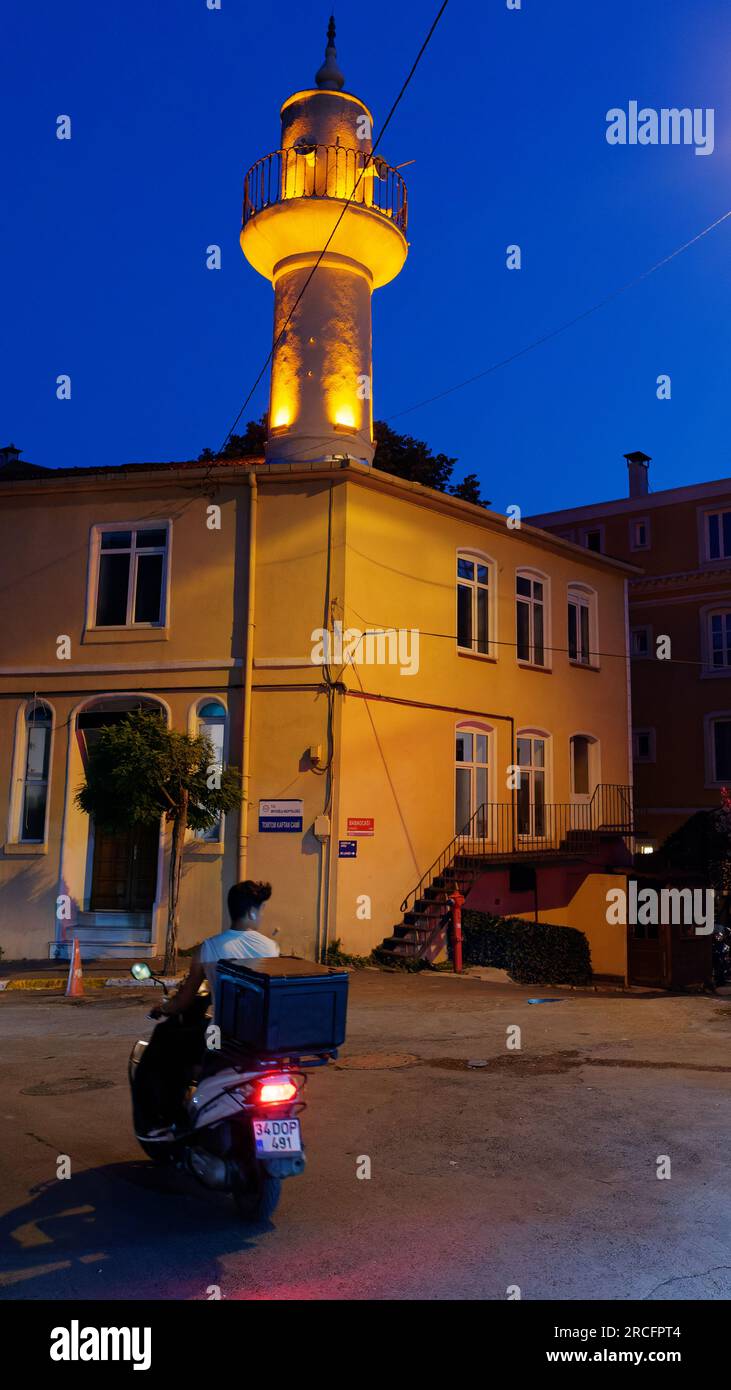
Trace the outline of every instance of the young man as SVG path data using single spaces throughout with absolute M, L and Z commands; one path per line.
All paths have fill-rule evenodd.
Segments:
M 179 1027 L 184 1021 L 180 1016 L 194 1006 L 201 984 L 206 980 L 215 1006 L 216 966 L 220 959 L 241 959 L 280 955 L 279 946 L 259 930 L 263 908 L 272 891 L 269 884 L 249 880 L 235 885 L 229 890 L 228 903 L 231 925 L 229 929 L 204 941 L 194 957 L 187 976 L 177 993 L 170 999 L 150 1011 L 150 1018 L 170 1020 L 155 1029 L 137 1070 L 134 1090 L 136 1129 L 151 1139 L 168 1139 L 170 1120 L 178 1117 L 184 1096 L 196 1066 L 204 1052 L 207 1020 L 201 1012 L 183 1028 Z
M 249 880 L 235 885 L 229 891 L 227 902 L 232 925 L 229 929 L 204 941 L 194 957 L 187 977 L 174 997 L 152 1012 L 153 1017 L 171 1016 L 189 1009 L 201 985 L 206 978 L 212 997 L 215 1001 L 216 966 L 219 959 L 241 959 L 279 956 L 280 952 L 276 943 L 258 930 L 264 906 L 270 897 L 272 890 L 269 884 Z

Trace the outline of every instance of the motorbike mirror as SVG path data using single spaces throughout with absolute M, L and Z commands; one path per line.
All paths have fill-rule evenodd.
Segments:
M 152 971 L 146 962 L 135 962 L 130 968 L 130 973 L 135 979 L 140 981 L 150 979 L 152 975 Z

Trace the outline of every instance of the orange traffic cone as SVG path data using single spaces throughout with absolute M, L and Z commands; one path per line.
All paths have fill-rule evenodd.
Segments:
M 67 985 L 65 993 L 67 997 L 83 997 L 84 993 L 81 957 L 78 938 L 74 936 L 71 961 Z

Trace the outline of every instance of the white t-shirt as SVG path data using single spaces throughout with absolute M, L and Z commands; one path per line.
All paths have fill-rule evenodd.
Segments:
M 254 930 L 238 930 L 230 929 L 220 934 L 212 937 L 203 942 L 200 949 L 199 959 L 204 968 L 211 995 L 214 1000 L 216 992 L 216 964 L 221 959 L 243 959 L 269 957 L 274 957 L 280 954 L 278 945 L 266 936 Z

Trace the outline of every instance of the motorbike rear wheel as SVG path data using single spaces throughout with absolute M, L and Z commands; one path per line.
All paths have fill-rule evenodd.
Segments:
M 237 1212 L 241 1219 L 249 1222 L 270 1220 L 279 1203 L 282 1184 L 281 1179 L 273 1177 L 266 1173 L 258 1162 L 254 1172 L 238 1178 L 231 1189 Z

